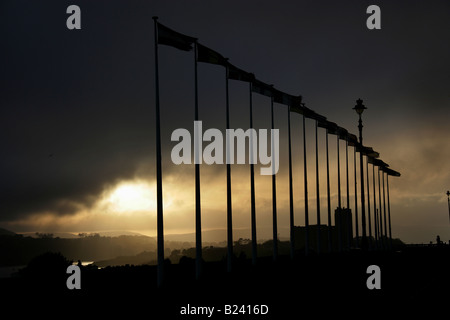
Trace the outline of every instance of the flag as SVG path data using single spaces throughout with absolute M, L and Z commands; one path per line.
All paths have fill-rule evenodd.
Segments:
M 301 102 L 302 97 L 301 96 L 297 97 L 290 96 L 294 99 L 292 101 L 294 102 L 292 106 L 291 111 L 304 115 L 307 118 L 319 121 L 320 122 L 319 126 L 323 127 L 327 121 L 325 117 L 308 108 L 303 104 Z
M 241 81 L 248 82 L 252 82 L 255 80 L 255 76 L 251 73 L 249 73 L 240 69 L 229 63 L 228 64 L 228 79 L 236 80 Z
M 276 89 L 274 89 L 273 92 L 274 102 L 286 105 L 291 105 L 292 96 Z
M 348 131 L 344 128 L 338 126 L 336 133 L 338 136 L 339 134 L 339 139 L 344 140 L 346 140 L 348 135 Z
M 391 176 L 400 177 L 401 175 L 400 173 L 396 171 L 389 168 L 383 168 L 384 172 Z
M 272 92 L 274 100 L 274 102 L 282 104 L 296 108 L 295 107 L 300 107 L 302 100 L 302 96 L 293 96 L 276 89 L 273 89 Z
M 199 43 L 197 43 L 197 61 L 207 63 L 220 65 L 225 66 L 227 66 L 227 59 L 217 52 Z
M 355 147 L 356 146 L 359 144 L 357 139 L 356 135 L 348 133 L 347 137 L 348 145 L 351 146 Z
M 318 122 L 318 127 L 327 129 L 329 121 L 325 119 L 319 119 Z
M 196 39 L 192 37 L 179 33 L 165 26 L 160 23 L 157 23 L 158 29 L 158 37 L 157 41 L 159 45 L 160 44 L 171 46 L 181 50 L 188 51 L 192 50 L 192 46 Z
M 290 107 L 291 112 L 295 112 L 302 115 L 306 113 L 309 109 L 307 108 L 306 107 L 304 103 L 302 103 L 302 96 L 300 95 L 298 96 L 291 96 L 291 103 L 292 103 Z
M 301 106 L 302 104 L 302 97 L 301 95 L 297 96 L 292 96 L 291 94 L 290 99 L 290 105 L 291 107 L 295 107 L 297 108 Z
M 326 121 L 326 117 L 323 116 L 309 109 L 306 110 L 309 110 L 307 114 L 305 114 L 305 116 L 311 119 L 316 120 L 320 122 L 322 122 Z
M 318 126 L 327 129 L 327 133 L 330 134 L 336 134 L 337 130 L 338 127 L 336 123 L 328 121 L 329 120 L 325 120 L 323 121 L 319 121 Z
M 295 112 L 296 113 L 304 115 L 302 114 L 305 112 L 305 108 L 303 104 L 301 103 L 301 99 L 299 103 L 295 103 L 292 105 L 291 106 L 291 112 Z
M 291 109 L 292 112 L 295 112 L 305 116 L 306 117 L 311 118 L 314 116 L 315 112 L 312 110 L 306 107 L 304 103 L 300 103 L 299 105 L 294 105 Z
M 271 97 L 273 96 L 273 86 L 267 84 L 261 81 L 255 79 L 252 83 L 252 91 L 266 96 Z
M 379 153 L 373 150 L 373 148 L 371 147 L 362 146 L 362 153 L 369 157 L 376 158 L 378 158 L 379 157 Z
M 373 165 L 378 166 L 380 168 L 386 168 L 390 166 L 381 160 L 379 159 L 373 159 Z

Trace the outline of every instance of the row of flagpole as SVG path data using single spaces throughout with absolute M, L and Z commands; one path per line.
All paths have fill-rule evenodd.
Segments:
M 387 168 L 387 164 L 377 159 L 379 155 L 371 148 L 365 147 L 357 141 L 356 136 L 349 134 L 347 130 L 338 126 L 312 110 L 305 107 L 300 96 L 292 96 L 282 92 L 256 79 L 253 74 L 244 71 L 232 65 L 221 54 L 198 43 L 197 39 L 177 32 L 159 23 L 157 17 L 153 17 L 154 21 L 155 52 L 156 148 L 157 192 L 157 248 L 158 252 L 157 283 L 161 287 L 164 277 L 164 244 L 161 147 L 158 55 L 158 44 L 168 45 L 184 51 L 194 50 L 194 75 L 195 101 L 194 120 L 199 121 L 198 102 L 198 82 L 197 63 L 202 62 L 224 66 L 225 70 L 226 108 L 226 128 L 230 130 L 229 107 L 229 79 L 249 82 L 249 127 L 253 130 L 253 91 L 271 98 L 271 126 L 274 130 L 274 102 L 286 105 L 288 113 L 289 173 L 290 256 L 294 258 L 294 219 L 291 132 L 291 121 L 290 112 L 302 114 L 303 134 L 305 233 L 305 255 L 309 254 L 309 219 L 306 141 L 306 118 L 315 120 L 316 200 L 317 222 L 318 226 L 317 235 L 317 253 L 321 251 L 320 214 L 319 161 L 318 146 L 318 127 L 326 129 L 327 194 L 328 214 L 328 251 L 332 252 L 331 219 L 328 138 L 328 134 L 335 134 L 337 139 L 338 201 L 338 208 L 342 208 L 341 203 L 340 159 L 340 140 L 346 140 L 346 171 L 347 209 L 350 205 L 349 188 L 348 153 L 348 145 L 354 146 L 355 194 L 355 229 L 357 242 L 359 241 L 358 222 L 357 178 L 356 173 L 356 152 L 360 152 L 360 173 L 364 170 L 363 155 L 367 157 L 367 197 L 369 197 L 369 163 L 373 164 L 374 215 L 375 240 L 383 239 L 383 226 L 381 214 L 381 203 L 380 170 L 383 174 L 384 232 L 387 239 L 387 229 L 384 179 L 384 175 L 400 176 L 398 172 Z M 200 182 L 200 141 L 194 141 L 195 177 L 196 279 L 200 277 L 202 270 L 201 205 Z M 257 259 L 256 206 L 254 166 L 253 135 L 250 133 L 250 177 L 252 264 L 256 265 Z M 231 168 L 229 159 L 227 159 L 227 270 L 232 271 L 233 242 L 232 219 L 231 180 Z M 278 255 L 277 225 L 276 176 L 272 174 L 273 248 L 273 259 L 276 260 Z M 375 166 L 378 166 L 379 214 L 376 207 L 375 176 Z M 363 224 L 362 232 L 365 239 L 365 204 L 363 195 L 361 204 Z M 389 229 L 389 236 L 392 242 L 390 220 L 389 186 L 387 177 Z M 340 252 L 343 248 L 342 241 L 341 226 L 338 227 L 338 246 Z M 370 200 L 368 200 L 369 238 L 371 238 Z M 347 248 L 351 247 L 351 235 L 347 231 Z M 364 185 L 363 174 L 361 174 L 361 192 L 364 196 Z M 351 228 L 349 215 L 347 215 L 347 228 Z M 272 153 L 272 167 L 275 167 L 274 151 Z M 231 146 L 226 144 L 227 152 Z M 199 133 L 195 137 L 202 138 Z M 274 146 L 273 135 L 272 136 L 272 146 Z

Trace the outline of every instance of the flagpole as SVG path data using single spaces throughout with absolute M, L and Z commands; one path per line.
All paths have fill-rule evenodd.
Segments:
M 330 190 L 330 186 L 329 165 L 329 156 L 328 135 L 328 130 L 327 128 L 326 139 L 326 153 L 327 167 L 326 165 L 327 171 L 327 196 L 328 216 L 328 245 L 329 253 L 333 252 L 332 251 L 332 244 L 331 223 L 331 209 Z
M 273 169 L 272 172 L 272 198 L 273 220 L 273 260 L 276 261 L 278 256 L 277 230 L 277 213 L 276 190 L 276 175 Z M 272 168 L 275 168 L 275 155 L 273 151 L 275 147 L 274 144 L 274 137 L 273 133 L 274 127 L 274 99 L 272 95 L 271 100 L 271 122 L 272 130 L 271 134 L 272 154 L 271 153 L 272 161 Z
M 157 190 L 157 283 L 158 287 L 162 286 L 164 278 L 164 239 L 163 216 L 163 205 L 162 184 L 161 145 L 160 122 L 160 107 L 159 90 L 158 45 L 158 30 L 157 21 L 158 17 L 153 16 L 154 24 L 155 56 L 155 102 L 156 139 L 156 156 Z
M 257 262 L 257 244 L 256 221 L 256 212 L 255 189 L 254 171 L 253 146 L 253 113 L 252 90 L 252 82 L 249 82 L 250 111 L 250 128 L 251 132 L 250 137 L 250 176 L 251 198 L 251 222 L 252 244 L 252 264 L 255 266 Z
M 337 159 L 338 179 L 338 213 L 341 213 L 341 190 L 340 169 L 340 142 L 339 133 L 337 133 Z M 342 223 L 341 215 L 339 214 L 335 216 L 339 217 L 338 218 L 336 222 L 335 220 L 335 224 L 337 225 L 338 237 L 338 248 L 340 253 L 342 250 Z
M 349 185 L 349 174 L 348 153 L 348 136 L 346 139 L 346 182 L 347 202 L 347 209 L 350 210 L 350 204 Z M 351 232 L 352 228 L 351 215 L 350 211 L 349 211 L 347 215 L 347 243 L 347 250 L 350 250 L 351 244 Z
M 337 156 L 338 174 L 338 207 L 341 208 L 341 189 L 340 170 L 340 138 L 338 133 L 337 136 Z
M 377 208 L 378 233 L 378 237 L 379 247 L 381 251 L 383 249 L 382 236 L 382 230 L 381 213 L 381 208 Z M 380 195 L 379 196 L 380 198 Z
M 377 247 L 377 251 L 381 249 L 380 242 L 380 224 L 378 220 L 378 210 L 375 205 L 374 207 L 375 213 L 375 246 Z M 374 194 L 378 191 L 374 190 L 373 191 Z M 375 180 L 375 175 L 374 178 Z
M 385 184 L 384 177 L 384 173 L 382 170 L 382 175 L 383 193 L 383 206 L 384 218 L 385 232 L 386 246 L 388 249 L 387 236 L 388 236 L 387 231 L 387 222 L 386 207 L 385 190 Z
M 367 168 L 366 167 L 367 183 L 367 197 L 368 217 L 368 221 L 369 239 L 368 243 L 370 251 L 372 248 L 372 234 L 371 219 L 370 200 L 370 196 L 369 177 L 369 157 L 367 154 L 366 158 L 366 162 Z
M 304 186 L 305 208 L 305 255 L 309 255 L 309 222 L 308 201 L 308 192 L 307 171 L 307 167 L 306 146 L 306 138 L 305 119 L 305 115 L 303 112 L 303 144 L 304 166 Z
M 384 250 L 385 248 L 385 242 L 383 238 L 383 226 L 382 215 L 381 196 L 381 188 L 380 171 L 380 167 L 378 167 L 378 180 L 379 198 L 379 213 L 380 231 L 381 241 L 380 241 L 382 249 Z
M 232 204 L 231 181 L 231 163 L 229 158 L 230 154 L 230 150 L 229 139 L 227 138 L 226 151 L 227 159 L 226 157 L 227 177 L 227 248 L 227 271 L 230 272 L 232 271 L 233 243 L 232 215 Z M 228 129 L 230 129 L 229 108 L 229 83 L 228 78 L 229 68 L 226 64 L 226 122 L 227 135 L 228 137 Z
M 378 249 L 379 244 L 378 241 L 379 240 L 378 238 L 379 230 L 378 217 L 376 205 L 376 193 L 375 174 L 375 166 L 372 162 L 373 173 L 372 171 L 373 184 L 374 196 L 373 195 L 374 206 L 375 224 L 375 241 L 377 249 Z
M 358 205 L 357 186 L 357 174 L 356 155 L 356 149 L 357 147 L 355 143 L 354 150 L 354 171 L 355 191 L 355 230 L 356 242 L 356 246 L 359 247 L 359 234 L 358 215 Z
M 390 204 L 389 187 L 389 174 L 386 173 L 387 192 L 388 204 L 388 213 L 389 231 L 390 245 L 392 251 L 393 244 L 392 241 L 391 219 L 390 210 Z
M 321 242 L 321 236 L 320 229 L 321 225 L 320 220 L 320 196 L 319 175 L 319 171 L 318 150 L 318 120 L 316 120 L 315 123 L 315 142 L 316 172 L 316 194 L 317 226 L 317 253 L 320 254 Z
M 294 259 L 295 252 L 294 243 L 294 214 L 293 193 L 293 187 L 292 166 L 292 162 L 291 139 L 291 134 L 290 117 L 291 109 L 290 111 L 290 106 L 288 106 L 288 142 L 289 164 L 289 191 L 290 213 L 290 251 L 291 259 Z
M 200 183 L 200 169 L 199 164 L 201 160 L 200 154 L 201 152 L 199 142 L 202 138 L 194 135 L 194 139 L 196 139 L 194 144 L 197 148 L 196 147 L 194 151 L 195 167 L 195 201 L 196 210 L 195 214 L 196 224 L 196 277 L 197 281 L 200 277 L 202 272 L 202 245 L 201 212 Z M 194 70 L 195 98 L 195 109 L 194 120 L 197 121 L 199 120 L 198 113 L 198 82 L 197 59 L 197 40 L 194 43 Z

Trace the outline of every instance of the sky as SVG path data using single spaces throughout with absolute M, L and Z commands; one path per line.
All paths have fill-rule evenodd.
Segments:
M 0 3 L 0 36 L 2 40 L 0 83 L 1 116 L 0 121 L 0 227 L 17 232 L 92 232 L 112 230 L 131 230 L 150 235 L 156 235 L 155 100 L 154 42 L 153 16 L 158 16 L 161 23 L 181 33 L 198 38 L 199 42 L 219 52 L 235 65 L 287 94 L 302 95 L 306 106 L 357 135 L 357 114 L 352 110 L 358 97 L 364 100 L 363 129 L 364 144 L 378 150 L 381 159 L 402 175 L 389 178 L 392 235 L 408 243 L 429 243 L 439 235 L 443 241 L 450 241 L 450 224 L 446 192 L 450 187 L 450 171 L 445 163 L 450 157 L 449 133 L 450 5 L 448 1 L 171 1 L 8 1 Z M 195 232 L 194 165 L 173 165 L 170 154 L 176 142 L 171 141 L 171 132 L 180 127 L 193 132 L 194 110 L 194 54 L 160 45 L 159 52 L 164 208 L 164 226 L 166 234 Z M 198 63 L 199 117 L 204 127 L 225 130 L 225 72 L 222 66 Z M 226 229 L 226 166 L 201 164 L 202 227 L 206 230 Z M 274 108 L 274 126 L 280 130 L 280 169 L 276 176 L 279 237 L 289 237 L 287 106 L 276 104 Z M 231 165 L 234 236 L 250 238 L 250 184 L 249 165 Z M 291 114 L 295 225 L 304 225 L 303 153 L 302 117 L 297 114 Z M 258 239 L 271 238 L 272 219 L 271 176 L 256 175 Z M 248 83 L 230 80 L 230 128 L 249 128 Z M 316 223 L 316 195 L 314 121 L 306 120 L 310 223 Z M 326 193 L 325 130 L 319 131 L 320 222 L 326 223 L 327 205 Z M 271 128 L 270 99 L 253 94 L 255 128 Z M 332 211 L 337 207 L 337 138 L 330 134 L 331 195 Z M 73 3 L 81 8 L 81 30 L 68 30 L 66 8 Z M 381 8 L 381 30 L 368 30 L 366 8 L 373 3 Z M 354 212 L 354 152 L 349 147 L 349 204 Z M 345 171 L 345 143 L 340 142 L 342 205 L 347 206 Z M 373 207 L 372 179 L 369 165 L 370 202 Z

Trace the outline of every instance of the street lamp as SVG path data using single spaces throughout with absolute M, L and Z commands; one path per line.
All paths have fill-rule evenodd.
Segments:
M 364 184 L 364 179 L 363 158 L 363 154 L 361 149 L 360 154 L 360 159 L 361 193 L 361 203 L 362 209 L 361 213 L 362 217 L 361 221 L 362 223 L 362 250 L 366 250 L 368 246 L 368 243 L 366 235 L 366 228 L 365 207 Z M 362 99 L 359 99 L 355 102 L 357 103 L 353 109 L 356 111 L 359 116 L 359 122 L 358 126 L 359 132 L 359 142 L 362 148 L 363 145 L 362 130 L 363 127 L 361 116 L 365 109 L 368 109 L 364 105 Z

